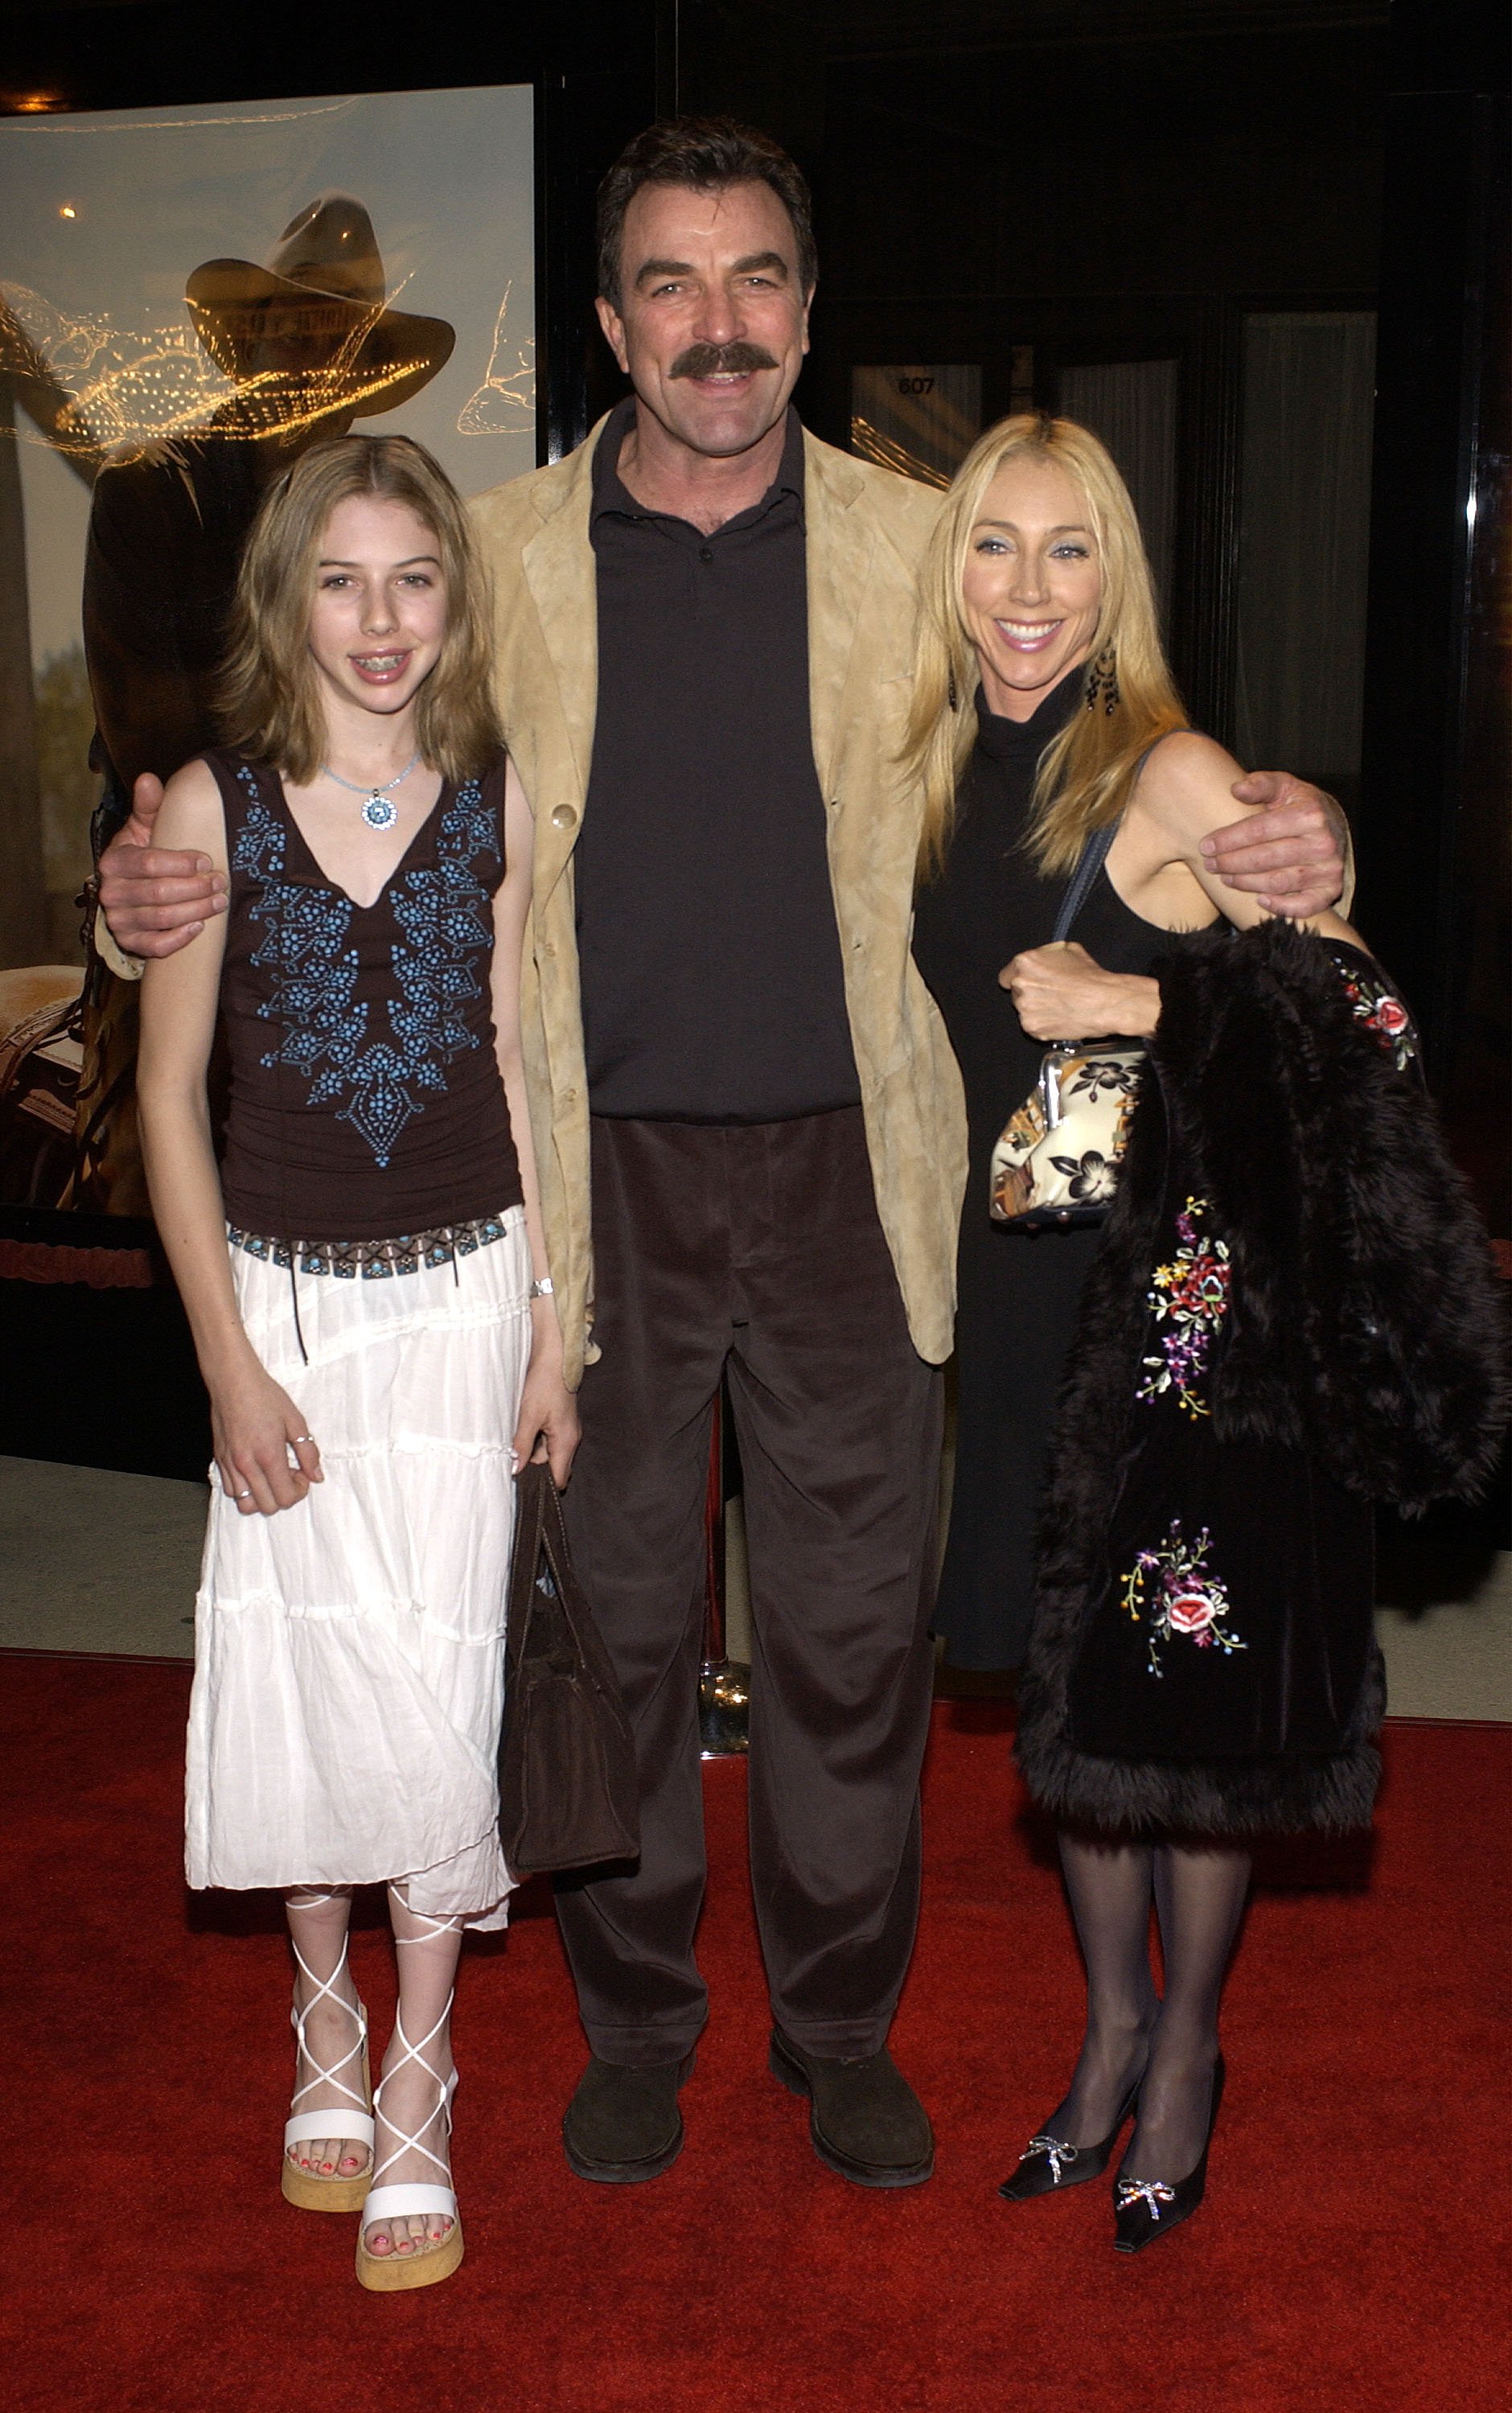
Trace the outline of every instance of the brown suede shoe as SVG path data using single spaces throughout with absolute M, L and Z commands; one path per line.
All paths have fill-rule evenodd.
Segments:
M 563 2120 L 563 2144 L 569 2167 L 581 2178 L 606 2184 L 634 2184 L 654 2178 L 673 2164 L 681 2150 L 685 2134 L 676 2095 L 693 2069 L 696 2054 L 691 2051 L 679 2062 L 648 2068 L 625 2067 L 591 2058 Z
M 810 2136 L 816 2154 L 825 2165 L 859 2186 L 898 2188 L 922 2184 L 931 2176 L 934 2164 L 933 2136 L 926 2113 L 885 2050 L 863 2058 L 823 2058 L 808 2054 L 777 2030 L 772 2031 L 769 2064 L 773 2075 L 791 2092 L 811 2099 Z

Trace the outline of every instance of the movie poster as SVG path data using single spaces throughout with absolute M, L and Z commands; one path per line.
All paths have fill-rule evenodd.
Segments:
M 185 448 L 256 454 L 274 428 L 350 426 L 409 433 L 433 450 L 466 494 L 534 466 L 532 91 L 520 85 L 0 120 L 0 368 L 6 392 L 0 591 L 11 690 L 22 668 L 30 674 L 32 733 L 11 727 L 0 808 L 10 826 L 34 817 L 41 896 L 31 900 L 32 937 L 52 962 L 77 959 L 75 893 L 87 868 L 87 824 L 100 785 L 88 762 L 95 721 L 80 608 L 92 491 L 102 466 Z
M 90 867 L 89 829 L 96 808 L 177 746 L 193 752 L 238 545 L 271 474 L 323 434 L 403 432 L 429 446 L 464 494 L 474 494 L 535 466 L 532 87 L 515 85 L 0 119 L 0 1061 L 7 1030 L 83 967 L 77 896 Z

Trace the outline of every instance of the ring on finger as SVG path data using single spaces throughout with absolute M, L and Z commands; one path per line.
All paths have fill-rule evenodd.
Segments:
M 240 1500 L 253 1496 L 252 1487 L 247 1487 L 232 1494 L 233 1499 Z

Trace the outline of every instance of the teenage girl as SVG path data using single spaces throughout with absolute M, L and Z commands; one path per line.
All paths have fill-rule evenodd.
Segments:
M 503 1926 L 511 1882 L 496 1832 L 496 1769 L 515 1465 L 541 1454 L 565 1482 L 578 1434 L 547 1272 L 520 1051 L 519 976 L 530 891 L 531 820 L 492 708 L 487 602 L 464 510 L 437 464 L 408 438 L 343 438 L 310 450 L 269 492 L 247 542 L 224 691 L 229 745 L 187 764 L 168 785 L 158 835 L 229 873 L 230 910 L 145 972 L 138 1091 L 154 1212 L 188 1313 L 212 1408 L 215 1456 L 188 1741 L 186 1862 L 191 1886 L 283 1889 L 295 1958 L 296 2079 L 281 2172 L 284 2196 L 304 2208 L 361 2212 L 357 2275 L 370 2288 L 416 2287 L 448 2276 L 464 2251 L 448 2156 L 454 2070 L 448 2024 L 462 1930 Z M 398 1958 L 398 2013 L 375 2097 L 368 2093 L 367 2020 L 346 1962 L 351 1887 L 386 1883 Z M 205 1077 L 218 1014 L 229 1038 L 231 1104 L 217 1166 Z

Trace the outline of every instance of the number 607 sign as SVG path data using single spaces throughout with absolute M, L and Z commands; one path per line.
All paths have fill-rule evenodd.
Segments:
M 901 364 L 885 366 L 854 366 L 852 373 L 851 445 L 852 452 L 919 481 L 944 488 L 982 428 L 982 369 L 976 365 L 926 366 Z

